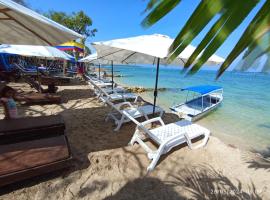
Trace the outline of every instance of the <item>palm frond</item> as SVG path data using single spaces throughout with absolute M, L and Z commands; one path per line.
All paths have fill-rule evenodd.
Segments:
M 151 0 L 148 5 L 146 9 L 147 10 L 154 8 L 142 22 L 142 26 L 145 27 L 149 27 L 151 26 L 158 21 L 163 17 L 166 15 L 173 9 L 182 1 L 180 0 L 158 0 L 160 1 L 155 0 Z
M 269 11 L 270 5 L 270 0 L 267 0 L 248 26 L 235 46 L 219 69 L 218 73 L 217 74 L 217 78 L 219 78 L 230 65 L 245 49 L 253 44 L 258 40 L 258 36 L 260 35 L 261 36 L 262 31 L 266 34 L 266 30 L 270 30 L 270 25 L 269 27 L 270 21 L 270 15 Z
M 198 46 L 188 60 L 184 67 L 187 69 L 191 67 L 190 74 L 197 72 L 206 61 L 216 52 L 239 25 L 242 24 L 245 19 L 257 5 L 262 0 L 247 0 L 243 1 L 227 0 L 202 0 L 191 15 L 189 19 L 176 37 L 170 49 L 170 61 L 174 60 L 204 29 L 212 20 L 216 20 L 201 41 Z M 244 56 L 248 56 L 258 45 L 261 39 L 266 33 L 270 31 L 270 0 L 265 0 L 264 4 L 259 10 L 256 15 L 248 26 L 235 46 L 223 63 L 218 71 L 217 78 L 221 76 L 222 74 L 242 52 L 248 48 Z M 151 26 L 165 16 L 181 2 L 181 0 L 150 0 L 149 4 L 146 10 L 150 10 L 149 15 L 143 20 L 142 24 L 145 28 Z M 270 51 L 270 44 L 267 46 L 262 54 Z
M 208 43 L 201 56 L 197 61 L 192 67 L 189 74 L 193 74 L 199 70 L 202 66 L 217 50 L 225 41 L 234 30 L 240 25 L 250 12 L 256 5 L 256 2 L 253 0 L 248 0 L 246 1 L 241 3 L 235 4 L 235 3 L 227 10 L 229 16 L 221 28 L 217 31 L 215 36 L 210 39 L 212 40 Z M 226 14 L 225 12 L 224 15 Z
M 225 0 L 216 0 L 214 4 L 213 5 L 213 0 L 205 0 L 200 2 L 200 3 L 192 14 L 191 16 L 182 29 L 175 39 L 169 51 L 173 53 L 170 56 L 170 61 L 174 60 L 192 41 L 217 14 L 222 12 L 223 7 L 224 9 L 225 3 L 223 3 L 231 0 L 223 1 Z

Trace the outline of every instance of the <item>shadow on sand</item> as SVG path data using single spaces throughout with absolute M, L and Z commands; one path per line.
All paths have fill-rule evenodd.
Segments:
M 252 181 L 249 185 L 244 185 L 238 180 L 232 181 L 221 172 L 217 171 L 209 165 L 202 165 L 202 166 L 186 168 L 184 170 L 180 170 L 175 174 L 168 175 L 175 180 L 170 182 L 170 184 L 176 187 L 182 187 L 188 194 L 194 198 L 191 199 L 196 199 L 201 200 L 205 199 L 214 200 L 243 200 L 241 199 L 250 200 L 262 200 L 258 193 L 264 192 L 262 191 L 258 191 Z
M 94 92 L 92 90 L 88 89 L 65 89 L 60 91 L 56 94 L 58 95 L 62 96 L 61 97 L 64 101 L 64 102 L 69 100 L 73 100 L 84 99 L 91 98 L 95 97 Z
M 269 172 L 270 172 L 270 147 L 266 147 L 268 148 L 265 150 L 257 151 L 259 150 L 252 150 L 252 154 L 246 154 L 243 156 L 243 160 L 247 163 L 249 168 L 258 169 L 263 169 Z
M 244 185 L 238 180 L 233 181 L 221 173 L 212 168 L 211 166 L 207 165 L 208 166 L 191 167 L 179 170 L 176 174 L 170 174 L 166 177 L 171 181 L 162 180 L 158 178 L 147 176 L 135 179 L 126 183 L 113 195 L 105 197 L 104 200 L 122 200 L 141 199 L 150 200 L 154 199 L 163 200 L 163 199 L 180 200 L 188 199 L 205 200 L 263 200 L 259 193 L 264 191 L 258 191 L 252 182 L 248 185 Z M 89 197 L 94 192 L 105 193 L 107 188 L 110 183 L 102 181 L 97 181 L 89 186 L 81 188 L 77 194 L 74 194 L 74 198 L 82 198 Z

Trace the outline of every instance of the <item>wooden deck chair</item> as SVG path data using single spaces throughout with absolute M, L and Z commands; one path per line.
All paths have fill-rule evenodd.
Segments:
M 189 121 L 184 120 L 172 123 L 166 125 L 160 117 L 154 118 L 141 123 L 136 120 L 129 112 L 123 111 L 123 114 L 137 125 L 135 132 L 129 144 L 132 145 L 136 142 L 148 153 L 148 158 L 152 160 L 150 164 L 147 169 L 148 171 L 152 171 L 155 167 L 161 155 L 168 153 L 172 148 L 184 143 L 186 143 L 190 149 L 197 149 L 201 147 L 205 146 L 209 138 L 210 132 L 209 130 L 197 124 L 193 124 Z M 146 137 L 151 139 L 153 141 L 159 146 L 157 150 L 153 150 L 143 141 Z M 197 145 L 194 145 L 191 140 L 201 136 L 205 136 L 204 137 L 201 143 Z M 158 122 L 162 125 L 156 128 L 149 129 L 145 126 L 154 122 Z
M 38 92 L 43 93 L 55 93 L 57 90 L 59 88 L 54 86 L 56 85 L 48 85 L 48 89 L 44 89 L 39 83 L 30 77 L 26 76 L 23 76 L 23 79 L 26 80 L 24 81 L 30 85 L 30 87 L 31 87 L 37 90 Z

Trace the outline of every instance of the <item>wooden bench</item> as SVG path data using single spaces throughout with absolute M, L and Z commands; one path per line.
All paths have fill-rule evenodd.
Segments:
M 0 150 L 0 186 L 2 186 L 25 179 L 47 173 L 61 169 L 69 167 L 72 159 L 68 145 L 68 143 L 65 136 L 58 136 L 56 137 L 46 138 L 38 140 L 26 141 L 20 143 L 1 145 Z
M 0 144 L 14 143 L 18 141 L 27 140 L 38 138 L 50 137 L 53 136 L 60 135 L 64 135 L 65 129 L 65 124 L 63 118 L 59 115 L 50 115 L 52 116 L 47 116 L 31 117 L 23 118 L 8 120 L 0 120 Z
M 54 116 L 48 116 L 18 119 L 14 120 L 4 120 L 0 121 L 0 186 L 2 186 L 32 177 L 69 167 L 71 163 L 72 157 L 69 146 L 68 140 L 65 134 L 65 125 L 63 119 L 58 115 Z

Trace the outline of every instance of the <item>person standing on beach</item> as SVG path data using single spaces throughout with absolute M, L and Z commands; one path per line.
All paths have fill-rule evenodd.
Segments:
M 16 103 L 14 99 L 14 98 L 16 91 L 12 88 L 8 86 L 5 86 L 1 91 L 1 98 L 0 100 L 4 107 L 5 117 L 5 119 L 14 119 L 18 118 L 18 113 Z

